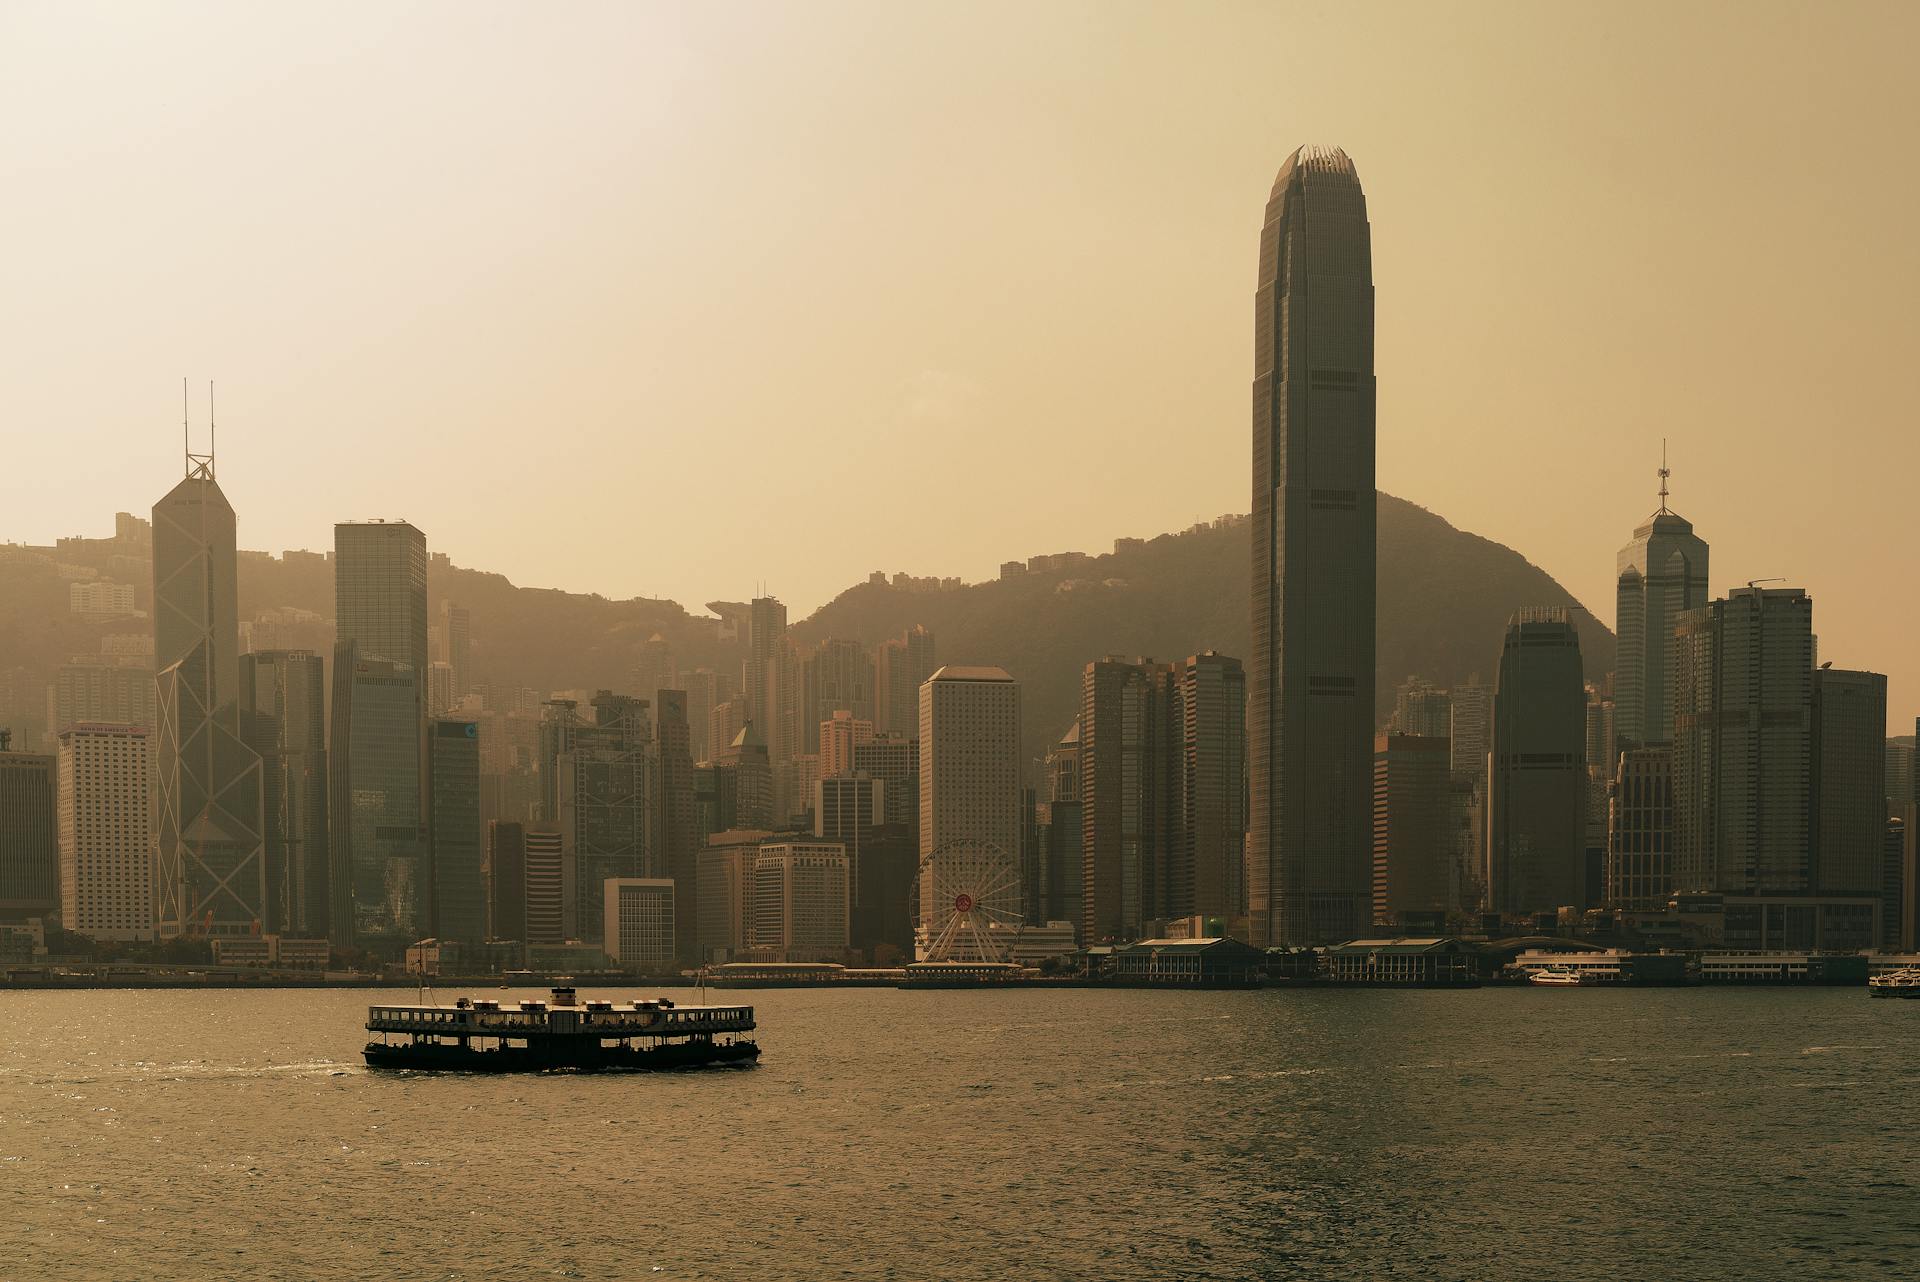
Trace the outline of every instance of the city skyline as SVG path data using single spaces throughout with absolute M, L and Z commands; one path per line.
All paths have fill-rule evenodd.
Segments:
M 613 14 L 600 48 L 515 23 L 460 33 L 463 70 L 423 57 L 430 86 L 410 84 L 396 59 L 269 13 L 219 9 L 165 20 L 117 10 L 90 70 L 64 80 L 85 5 L 14 16 L 0 59 L 2 101 L 47 123 L 42 137 L 0 139 L 0 157 L 34 179 L 0 216 L 0 232 L 42 251 L 12 299 L 41 298 L 33 315 L 0 303 L 0 331 L 20 353 L 0 389 L 22 423 L 23 475 L 52 474 L 86 458 L 103 509 L 142 510 L 171 459 L 169 389 L 182 370 L 219 378 L 230 462 L 222 477 L 258 548 L 323 547 L 326 523 L 364 515 L 407 515 L 457 558 L 528 584 L 695 602 L 765 580 L 802 613 L 874 567 L 983 579 L 1002 557 L 1178 528 L 1245 504 L 1237 477 L 1157 466 L 1150 446 L 1188 434 L 1228 452 L 1241 431 L 1245 242 L 1277 149 L 1322 136 L 1364 155 L 1382 229 L 1380 486 L 1527 554 L 1604 618 L 1610 577 L 1584 530 L 1627 528 L 1651 511 L 1660 438 L 1670 438 L 1680 506 L 1718 545 L 1716 591 L 1774 575 L 1818 586 L 1841 664 L 1889 663 L 1896 693 L 1920 676 L 1896 643 L 1913 625 L 1839 549 L 1897 536 L 1899 479 L 1917 466 L 1894 371 L 1917 323 L 1903 306 L 1920 266 L 1894 221 L 1917 180 L 1891 156 L 1907 78 L 1875 67 L 1901 40 L 1860 47 L 1857 26 L 1702 6 L 1663 16 L 1661 44 L 1522 7 L 1487 11 L 1490 32 L 1443 66 L 1420 57 L 1448 17 L 1408 8 L 1389 24 L 1257 9 L 1198 16 L 1111 10 L 1112 40 L 1088 50 L 1071 12 L 1032 15 L 1027 53 L 988 39 L 984 24 L 847 7 L 718 15 Z M 827 427 L 892 442 L 835 466 L 877 497 L 868 519 L 893 530 L 877 558 L 866 527 L 824 514 L 809 538 L 771 549 L 728 534 L 683 562 L 618 555 L 606 485 L 655 467 L 687 471 L 702 440 L 740 441 L 729 483 L 760 502 L 803 475 L 807 436 Z M 590 464 L 556 469 L 548 520 L 505 531 L 487 515 L 510 478 L 511 441 L 526 434 Z M 125 94 L 150 118 L 126 181 L 154 210 L 134 234 L 101 225 L 125 193 L 52 161 L 111 148 Z M 645 122 L 617 136 L 628 177 L 594 188 L 604 155 L 550 142 L 570 112 L 600 101 Z M 1825 270 L 1769 283 L 1750 270 L 1793 226 L 1835 226 Z M 1068 82 L 1089 108 L 1032 137 L 1009 114 L 1052 82 L 1053 54 L 1087 60 Z M 80 532 L 49 492 L 21 486 L 4 537 L 36 542 Z M 772 156 L 753 107 L 833 65 L 850 78 L 838 96 L 800 95 Z M 1044 478 L 1106 439 L 1099 486 L 1038 498 Z M 632 516 L 634 537 L 653 544 L 696 503 L 689 485 Z M 431 9 L 391 17 L 381 33 L 397 54 L 446 38 Z M 368 199 L 389 184 L 420 214 L 384 232 L 367 225 Z M 790 224 L 767 241 L 751 222 L 762 183 L 786 192 Z M 942 72 L 959 52 L 1013 89 L 1006 105 Z M 530 46 L 575 82 L 553 103 L 536 98 L 555 73 L 500 73 Z M 729 322 L 765 298 L 818 301 L 823 323 L 799 324 L 790 304 L 744 328 Z M 1033 195 L 1011 204 L 972 181 L 997 156 Z M 444 171 L 397 171 L 433 130 L 451 130 Z M 1316 48 L 1318 55 L 1277 84 L 1258 47 Z M 916 130 L 944 144 L 865 171 L 849 157 L 888 153 Z M 276 80 L 296 33 L 329 68 Z M 1793 531 L 1744 501 L 1768 490 L 1795 498 Z M 936 458 L 948 483 L 928 494 L 889 480 Z M 295 441 L 338 445 L 300 458 L 301 492 L 277 494 Z M 1040 346 L 1003 304 L 1012 284 L 1052 341 Z M 263 277 L 302 315 L 261 326 Z M 601 245 L 621 235 L 590 277 L 561 240 Z M 737 386 L 715 386 L 721 354 L 765 370 Z M 1564 477 L 1561 502 L 1531 503 L 1523 477 Z M 386 457 L 405 487 L 351 470 L 347 458 Z M 872 110 L 904 81 L 929 88 L 897 114 Z M 864 25 L 891 61 L 841 57 Z M 957 270 L 915 263 L 930 240 L 948 244 Z M 188 85 L 163 69 L 227 50 Z M 364 102 L 329 93 L 346 71 L 367 81 Z M 1537 109 L 1513 114 L 1499 85 L 1518 83 Z M 490 175 L 504 165 L 534 176 L 507 194 Z M 1707 48 L 1722 73 L 1708 94 L 1695 73 Z M 416 252 L 434 230 L 454 237 L 445 256 Z M 60 340 L 87 308 L 85 353 Z M 498 450 L 447 451 L 454 429 Z M 1369 56 L 1405 85 L 1377 93 Z M 1633 94 L 1610 92 L 1618 66 L 1634 68 Z M 1790 155 L 1805 182 L 1766 179 Z M 687 116 L 679 134 L 656 129 L 667 108 Z M 397 317 L 437 298 L 423 326 Z M 451 255 L 470 280 L 447 291 Z

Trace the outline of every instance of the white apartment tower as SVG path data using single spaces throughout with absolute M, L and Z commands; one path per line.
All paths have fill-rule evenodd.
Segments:
M 66 928 L 96 940 L 143 941 L 154 938 L 153 868 L 148 800 L 148 737 L 145 728 L 81 723 L 59 735 L 57 823 L 63 924 Z

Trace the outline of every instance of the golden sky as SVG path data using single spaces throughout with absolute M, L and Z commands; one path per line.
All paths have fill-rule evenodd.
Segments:
M 986 578 L 1007 557 L 1088 548 L 1248 508 L 1252 293 L 1259 222 L 1274 170 L 1301 141 L 1346 147 L 1370 198 L 1378 289 L 1379 485 L 1529 555 L 1610 622 L 1614 550 L 1653 507 L 1661 437 L 1671 438 L 1675 505 L 1713 545 L 1713 589 L 1778 575 L 1813 592 L 1823 659 L 1891 672 L 1896 724 L 1918 709 L 1915 368 L 1920 4 L 1469 4 L 86 4 L 3 1 L 0 8 L 0 399 L 7 424 L 0 539 L 106 532 L 113 509 L 144 511 L 179 475 L 178 378 L 219 379 L 220 474 L 250 548 L 328 547 L 335 519 L 406 516 L 455 559 L 531 584 L 699 602 L 770 588 L 801 614 L 874 568 Z

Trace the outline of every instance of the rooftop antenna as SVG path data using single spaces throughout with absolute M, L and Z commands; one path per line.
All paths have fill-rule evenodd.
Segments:
M 1659 492 L 1660 502 L 1659 514 L 1668 514 L 1667 500 L 1669 496 L 1668 479 L 1671 473 L 1667 463 L 1667 439 L 1663 437 L 1662 448 L 1662 462 L 1658 472 L 1661 483 Z
M 185 450 L 186 472 L 188 479 L 202 479 L 210 482 L 214 480 L 214 460 L 212 426 L 212 382 L 209 383 L 210 413 L 210 438 L 208 451 L 204 454 L 195 454 L 191 448 L 188 408 L 187 378 L 183 378 L 183 442 Z

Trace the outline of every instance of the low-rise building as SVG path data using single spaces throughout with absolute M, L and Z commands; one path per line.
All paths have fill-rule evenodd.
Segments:
M 1257 986 L 1264 978 L 1265 953 L 1241 941 L 1228 938 L 1202 938 L 1198 939 L 1148 939 L 1114 951 L 1111 971 L 1116 982 L 1189 987 L 1232 987 Z
M 1333 982 L 1386 986 L 1441 986 L 1477 983 L 1481 975 L 1482 955 L 1478 949 L 1456 938 L 1433 938 L 1357 939 L 1331 949 L 1327 955 L 1328 976 Z

